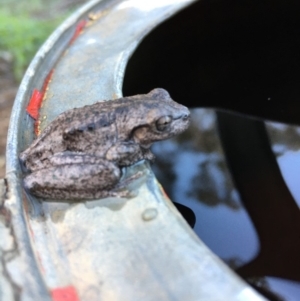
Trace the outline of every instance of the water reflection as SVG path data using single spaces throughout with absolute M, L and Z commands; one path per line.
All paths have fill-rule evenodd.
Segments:
M 262 294 L 271 300 L 278 301 L 298 301 L 300 294 L 300 286 L 299 282 L 287 280 L 285 279 L 273 277 L 265 277 L 261 278 L 253 278 L 248 280 L 248 282 Z
M 300 221 L 300 187 L 299 183 L 300 157 L 300 128 L 277 123 L 267 123 L 267 129 L 262 121 L 222 112 L 215 114 L 213 110 L 195 109 L 191 113 L 192 121 L 189 130 L 179 137 L 155 145 L 153 150 L 157 157 L 153 168 L 159 180 L 165 188 L 171 199 L 192 209 L 196 216 L 195 231 L 208 247 L 245 279 L 271 300 L 295 300 L 290 295 L 294 290 L 271 279 L 278 277 L 299 281 Z M 295 281 L 293 288 L 298 289 L 298 285 Z M 294 198 L 299 203 L 297 208 Z
M 298 126 L 294 126 L 280 123 L 276 122 L 266 122 L 266 127 L 271 140 L 271 143 L 276 156 L 280 156 L 281 155 L 286 151 L 294 150 L 295 151 L 300 150 L 300 127 Z M 280 151 L 276 149 L 277 144 L 283 146 L 282 150 Z
M 272 277 L 266 277 L 266 281 L 269 286 L 270 290 L 276 292 L 280 295 L 283 296 L 284 300 L 294 301 L 298 301 L 299 300 L 300 292 L 300 286 L 299 282 L 291 281 L 283 279 Z
M 300 187 L 299 183 L 300 165 L 300 127 L 287 125 L 282 123 L 268 122 L 266 125 L 270 138 L 272 146 L 273 151 L 277 157 L 277 161 L 283 177 L 290 191 L 298 205 L 300 208 Z
M 240 209 L 240 205 L 239 198 L 232 182 L 231 176 L 228 170 L 218 136 L 216 130 L 216 118 L 215 114 L 212 110 L 194 109 L 191 114 L 191 126 L 185 133 L 173 139 L 162 142 L 154 145 L 153 150 L 157 157 L 154 167 L 157 176 L 163 182 L 165 189 L 169 191 L 172 198 L 176 197 L 177 194 L 173 188 L 175 180 L 177 180 L 175 189 L 179 191 L 185 191 L 184 198 L 189 197 L 196 198 L 201 202 L 211 206 L 224 204 L 234 209 Z M 178 181 L 178 177 L 182 178 Z
M 157 157 L 156 161 L 153 167 L 155 174 L 173 201 L 186 205 L 192 209 L 197 217 L 194 229 L 201 239 L 218 255 L 231 265 L 237 267 L 251 260 L 258 252 L 258 239 L 251 221 L 240 200 L 239 194 L 235 188 L 224 157 L 216 128 L 216 116 L 213 110 L 195 109 L 191 111 L 191 126 L 184 134 L 171 140 L 165 141 L 157 144 L 152 148 Z

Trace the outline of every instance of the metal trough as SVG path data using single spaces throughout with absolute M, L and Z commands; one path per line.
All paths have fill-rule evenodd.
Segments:
M 158 1 L 118 0 L 90 1 L 62 24 L 50 37 L 36 55 L 25 75 L 19 89 L 15 102 L 8 135 L 6 180 L 1 181 L 0 188 L 1 209 L 0 214 L 1 255 L 0 301 L 21 300 L 129 300 L 186 300 L 215 300 L 265 300 L 236 275 L 201 242 L 165 194 L 153 174 L 148 163 L 142 162 L 127 169 L 126 176 L 140 170 L 144 175 L 130 187 L 137 195 L 130 200 L 113 198 L 89 201 L 71 202 L 44 201 L 25 194 L 22 187 L 22 176 L 17 155 L 28 146 L 34 138 L 34 130 L 42 129 L 60 113 L 68 109 L 94 103 L 102 99 L 112 99 L 122 96 L 122 84 L 124 72 L 128 59 L 143 37 L 157 25 L 195 1 L 192 0 L 162 0 Z M 31 97 L 37 91 L 43 94 L 44 98 L 37 124 L 25 111 Z

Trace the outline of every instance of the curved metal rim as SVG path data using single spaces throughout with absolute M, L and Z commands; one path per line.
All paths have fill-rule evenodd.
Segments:
M 20 125 L 21 115 L 24 109 L 25 111 L 26 94 L 27 88 L 29 85 L 36 70 L 42 61 L 57 42 L 66 31 L 72 28 L 76 23 L 83 15 L 88 13 L 95 6 L 105 0 L 91 0 L 79 9 L 69 17 L 53 32 L 37 52 L 26 71 L 20 85 L 13 105 L 12 112 L 9 125 L 7 137 L 6 160 L 6 174 L 14 171 L 18 171 L 19 162 L 18 157 L 18 148 L 16 147 L 18 144 L 18 128 Z
M 7 153 L 7 177 L 9 184 L 9 198 L 6 203 L 7 208 L 15 214 L 14 227 L 17 223 L 17 237 L 23 237 L 19 247 L 24 247 L 29 240 L 30 246 L 27 243 L 27 249 L 22 251 L 26 254 L 27 260 L 35 257 L 35 253 L 31 246 L 33 246 L 29 233 L 28 223 L 24 215 L 24 208 L 22 203 L 20 182 L 19 178 L 20 174 L 20 169 L 18 159 L 18 154 L 19 150 L 18 139 L 21 134 L 19 131 L 22 113 L 25 109 L 28 87 L 32 81 L 36 71 L 45 57 L 50 53 L 56 43 L 61 39 L 63 34 L 72 30 L 72 28 L 79 19 L 93 9 L 97 5 L 101 3 L 110 2 L 103 0 L 93 0 L 85 5 L 70 17 L 60 26 L 53 33 L 40 49 L 28 68 L 22 81 L 14 103 L 8 134 Z M 237 277 L 234 276 L 225 266 L 221 265 L 214 255 L 212 255 L 213 260 L 216 260 L 217 264 L 221 266 L 220 269 L 223 273 L 227 271 L 232 278 L 231 284 L 235 282 L 233 292 L 240 291 L 239 295 L 236 295 L 237 300 L 247 300 L 251 294 L 252 297 L 257 295 Z M 140 41 L 146 34 L 147 34 L 146 30 L 139 38 L 134 45 L 125 52 L 119 62 L 118 68 L 116 69 L 117 85 L 117 92 L 121 94 L 122 83 L 124 72 L 128 59 Z M 33 278 L 43 283 L 44 289 L 36 288 L 41 296 L 47 290 L 42 275 L 33 275 Z M 204 254 L 208 254 L 207 248 L 203 246 Z M 191 235 L 193 239 L 197 240 L 195 236 Z M 226 290 L 230 292 L 229 285 Z M 265 300 L 258 297 L 258 300 Z M 194 0 L 186 0 L 192 2 Z

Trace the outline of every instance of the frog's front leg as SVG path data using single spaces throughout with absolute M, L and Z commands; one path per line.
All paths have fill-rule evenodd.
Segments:
M 131 141 L 126 141 L 128 142 L 119 142 L 115 144 L 107 151 L 106 155 L 106 159 L 110 161 L 116 162 L 119 166 L 128 166 L 132 164 L 142 160 L 145 159 L 152 161 L 154 160 L 154 156 L 150 150 L 148 149 L 142 149 L 140 145 L 136 143 Z
M 93 156 L 81 154 L 67 154 L 61 153 L 50 158 L 51 165 L 43 169 L 37 170 L 26 176 L 24 180 L 24 187 L 32 194 L 42 198 L 59 199 L 93 199 L 114 196 L 124 197 L 128 196 L 128 191 L 113 191 L 115 185 L 119 182 L 121 175 L 121 171 L 119 167 L 112 162 Z

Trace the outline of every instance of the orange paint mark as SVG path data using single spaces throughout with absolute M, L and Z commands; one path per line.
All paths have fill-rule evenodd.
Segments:
M 34 133 L 37 135 L 35 136 L 39 136 L 40 132 L 40 120 L 36 120 L 34 123 Z
M 53 301 L 80 301 L 78 296 L 77 293 L 77 292 L 73 286 L 67 286 L 69 287 L 60 288 L 56 288 L 51 290 L 51 296 Z
M 86 25 L 87 24 L 87 20 L 81 20 L 77 25 L 74 33 L 69 43 L 70 46 L 74 41 L 75 41 Z
M 54 69 L 52 69 L 48 74 L 45 79 L 41 92 L 43 96 L 43 98 L 45 94 L 49 83 L 51 80 L 53 75 Z

